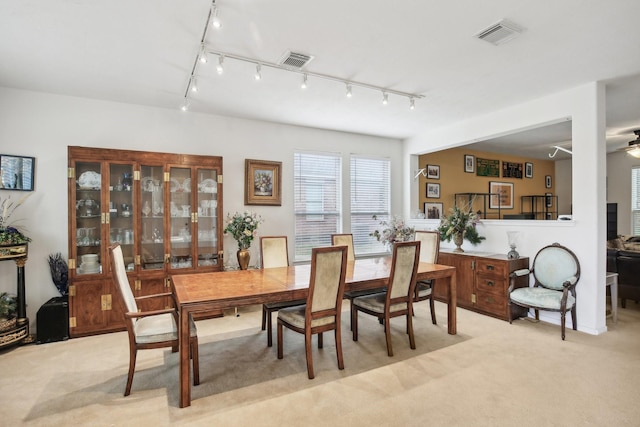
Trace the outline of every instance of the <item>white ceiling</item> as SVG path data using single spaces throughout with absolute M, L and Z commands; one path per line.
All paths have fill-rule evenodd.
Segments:
M 640 25 L 636 24 L 640 6 L 637 0 L 596 1 L 580 0 L 545 1 L 535 0 L 458 0 L 449 2 L 430 0 L 326 0 L 319 2 L 292 0 L 217 0 L 222 29 L 207 31 L 207 48 L 276 64 L 287 49 L 315 56 L 306 70 L 399 91 L 424 95 L 409 112 L 407 98 L 389 95 L 389 105 L 381 105 L 381 93 L 354 86 L 352 99 L 346 99 L 344 84 L 309 77 L 309 88 L 300 90 L 301 75 L 263 67 L 263 80 L 255 82 L 253 64 L 226 59 L 223 75 L 215 73 L 216 56 L 196 70 L 200 91 L 191 97 L 190 111 L 241 117 L 403 139 L 429 130 L 594 81 L 607 82 L 607 142 L 612 149 L 626 145 L 640 125 Z M 1 0 L 0 5 L 0 86 L 176 109 L 180 107 L 197 54 L 211 0 Z M 496 141 L 514 152 L 520 144 L 541 145 L 537 154 L 547 155 L 550 144 L 570 145 L 569 124 L 526 133 L 526 138 L 504 137 Z M 498 47 L 474 38 L 475 34 L 505 17 L 526 29 L 519 37 Z

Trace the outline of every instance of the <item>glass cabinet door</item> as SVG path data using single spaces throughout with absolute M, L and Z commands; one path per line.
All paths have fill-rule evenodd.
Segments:
M 142 247 L 141 252 L 141 266 L 142 270 L 162 270 L 164 267 L 164 193 L 163 178 L 164 172 L 162 166 L 151 166 L 141 165 L 141 197 L 140 201 L 141 209 L 141 243 Z
M 130 164 L 117 164 L 111 163 L 109 166 L 109 244 L 120 243 L 127 271 L 134 271 L 135 239 L 135 234 L 134 219 L 135 213 L 133 183 L 133 166 Z
M 75 246 L 76 252 L 75 257 L 77 267 L 75 271 L 77 275 L 98 274 L 102 272 L 102 252 L 101 248 L 102 220 L 101 210 L 102 192 L 102 177 L 101 163 L 95 162 L 76 162 L 75 167 L 77 180 L 75 197 L 76 211 L 75 216 L 76 220 L 75 227 L 76 234 L 75 239 Z
M 218 220 L 218 175 L 216 170 L 210 169 L 198 169 L 196 173 L 197 178 L 197 219 L 196 223 L 197 235 L 197 263 L 198 267 L 205 266 L 213 266 L 218 265 L 218 243 L 217 239 L 218 227 L 217 228 Z
M 193 212 L 191 204 L 191 168 L 186 168 L 170 167 L 170 174 L 169 188 L 170 202 L 169 206 L 170 210 L 170 265 L 171 269 L 176 269 L 189 268 L 193 267 L 192 254 L 192 228 Z

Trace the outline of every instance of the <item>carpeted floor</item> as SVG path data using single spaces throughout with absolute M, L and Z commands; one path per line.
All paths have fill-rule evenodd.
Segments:
M 598 337 L 568 330 L 566 342 L 560 339 L 559 326 L 522 320 L 510 323 L 458 309 L 458 336 L 446 334 L 446 307 L 437 302 L 438 326 L 431 325 L 427 303 L 416 304 L 415 326 L 417 350 L 410 350 L 402 318 L 391 321 L 395 357 L 387 357 L 382 326 L 368 316 L 360 315 L 359 342 L 352 342 L 347 315 L 343 319 L 344 370 L 338 371 L 333 334 L 325 334 L 324 350 L 314 348 L 315 380 L 307 380 L 303 336 L 286 330 L 284 360 L 277 360 L 275 348 L 266 348 L 266 334 L 260 330 L 260 306 L 241 308 L 241 317 L 229 316 L 197 322 L 200 342 L 201 385 L 192 388 L 192 407 L 178 408 L 178 355 L 167 349 L 140 351 L 131 396 L 123 397 L 128 361 L 128 348 L 126 332 L 13 348 L 0 353 L 0 392 L 4 402 L 0 425 L 59 426 L 81 425 L 104 426 L 224 425 L 229 426 L 324 426 L 328 425 L 443 426 L 640 426 L 640 406 L 636 403 L 640 381 L 640 305 L 628 301 L 627 309 L 619 309 L 617 325 L 607 320 L 609 332 Z

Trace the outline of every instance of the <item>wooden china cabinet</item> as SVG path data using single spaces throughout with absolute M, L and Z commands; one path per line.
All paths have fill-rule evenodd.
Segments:
M 223 270 L 223 259 L 222 186 L 222 157 L 106 149 L 70 146 L 68 150 L 69 316 L 70 337 L 76 337 L 125 329 L 122 311 L 115 293 L 108 262 L 108 246 L 117 242 L 121 244 L 130 283 L 135 296 L 170 292 L 169 277 L 175 274 Z M 173 305 L 172 298 L 139 304 L 142 310 L 161 309 Z

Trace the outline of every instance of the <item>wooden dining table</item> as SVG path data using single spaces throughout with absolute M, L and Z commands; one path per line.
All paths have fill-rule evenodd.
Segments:
M 279 268 L 240 270 L 174 275 L 170 278 L 172 289 L 179 314 L 179 358 L 180 408 L 190 406 L 191 402 L 189 341 L 189 320 L 194 313 L 229 309 L 242 306 L 301 299 L 307 299 L 310 274 L 310 265 L 306 264 Z M 379 288 L 387 285 L 391 264 L 391 256 L 385 257 L 359 259 L 348 262 L 345 290 L 353 291 Z M 437 286 L 446 286 L 448 334 L 456 334 L 456 282 L 455 267 L 420 262 L 418 270 L 418 280 L 438 279 Z

